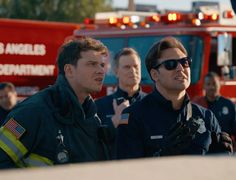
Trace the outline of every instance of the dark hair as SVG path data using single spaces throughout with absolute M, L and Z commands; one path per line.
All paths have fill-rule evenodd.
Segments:
M 84 38 L 76 39 L 72 40 L 65 44 L 60 47 L 59 52 L 57 59 L 57 65 L 59 70 L 59 74 L 63 74 L 64 76 L 64 68 L 65 64 L 69 64 L 76 65 L 78 60 L 81 58 L 81 52 L 86 51 L 93 50 L 99 52 L 101 52 L 101 54 L 108 55 L 108 51 L 106 46 L 101 42 L 92 38 L 88 37 L 82 37 Z
M 207 79 L 205 78 L 212 78 L 217 77 L 215 78 L 219 79 L 219 75 L 216 73 L 211 71 L 209 72 L 205 75 L 204 81 L 205 80 Z
M 2 90 L 6 88 L 8 88 L 12 91 L 15 91 L 15 87 L 13 83 L 9 82 L 1 82 L 0 85 L 0 90 Z
M 134 55 L 135 55 L 139 58 L 140 58 L 138 53 L 135 49 L 131 48 L 124 48 L 120 50 L 115 54 L 113 63 L 113 67 L 116 68 L 119 66 L 119 60 L 121 56 Z
M 186 50 L 180 41 L 173 37 L 165 37 L 158 42 L 153 45 L 149 50 L 147 54 L 145 59 L 145 63 L 148 73 L 150 74 L 151 69 L 155 66 L 157 65 L 158 60 L 161 56 L 163 51 L 170 48 L 177 48 L 183 52 L 183 53 L 187 55 L 187 51 Z

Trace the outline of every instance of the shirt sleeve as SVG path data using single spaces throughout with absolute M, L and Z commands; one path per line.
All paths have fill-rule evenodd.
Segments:
M 233 134 L 236 138 L 236 105 L 234 104 L 233 103 L 232 117 L 233 120 L 232 125 L 232 129 L 233 127 L 232 131 L 233 129 Z
M 40 107 L 35 109 L 32 107 L 21 107 L 23 108 L 18 108 L 14 110 L 8 115 L 4 124 L 0 129 L 0 167 L 4 168 L 4 167 L 8 168 L 16 166 L 19 167 L 24 167 L 24 164 L 22 160 L 26 155 L 30 153 L 31 149 L 36 146 L 40 124 L 39 120 L 41 116 L 42 112 L 38 113 L 40 111 Z
M 7 154 L 0 148 L 0 169 L 17 168 L 16 167 L 16 166 Z
M 208 110 L 206 112 L 206 117 L 207 115 L 210 120 L 209 123 L 210 121 L 210 126 L 211 132 L 215 132 L 217 134 L 221 132 L 221 128 L 218 121 L 216 117 L 213 113 L 212 111 Z

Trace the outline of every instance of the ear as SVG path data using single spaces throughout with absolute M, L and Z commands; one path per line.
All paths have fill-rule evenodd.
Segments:
M 72 66 L 74 65 L 69 64 L 65 64 L 64 67 L 65 76 L 70 77 L 73 73 L 73 67 Z
M 155 82 L 158 81 L 158 71 L 154 69 L 151 69 L 150 73 L 151 77 Z

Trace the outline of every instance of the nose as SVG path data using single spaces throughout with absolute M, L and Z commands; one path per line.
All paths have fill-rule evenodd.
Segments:
M 214 90 L 216 89 L 216 86 L 212 84 L 209 86 L 209 89 Z
M 130 70 L 132 73 L 136 73 L 137 72 L 136 67 L 131 67 Z
M 105 65 L 101 64 L 98 66 L 97 72 L 101 74 L 105 74 L 106 70 L 106 69 Z

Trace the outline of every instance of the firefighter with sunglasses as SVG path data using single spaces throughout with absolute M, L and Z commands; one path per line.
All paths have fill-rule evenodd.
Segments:
M 227 133 L 222 132 L 217 120 L 212 112 L 191 102 L 186 91 L 190 84 L 190 68 L 192 60 L 188 55 L 186 50 L 180 41 L 173 37 L 166 37 L 152 46 L 147 55 L 145 61 L 147 70 L 155 84 L 154 91 L 128 109 L 129 115 L 128 125 L 123 125 L 118 127 L 117 151 L 117 159 L 146 157 L 157 156 L 183 155 L 204 155 L 210 153 L 217 153 L 232 154 L 232 141 Z

